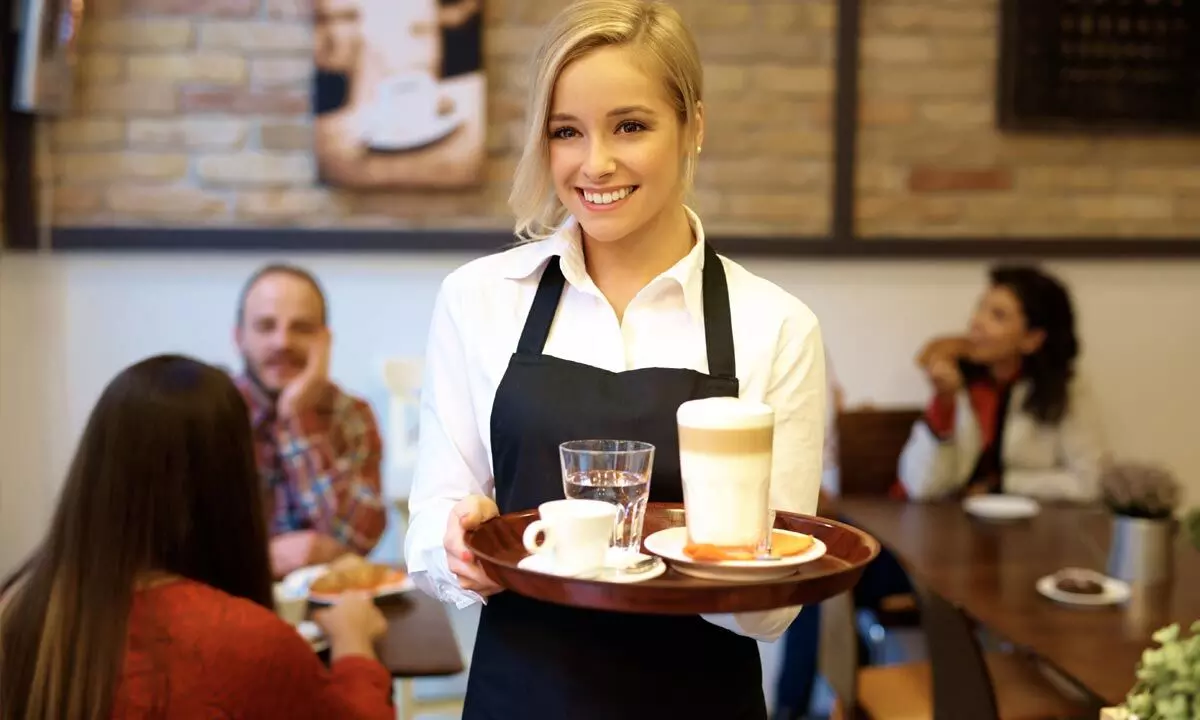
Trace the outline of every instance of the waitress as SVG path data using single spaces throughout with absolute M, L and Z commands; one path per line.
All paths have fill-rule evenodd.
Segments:
M 592 0 L 571 4 L 553 20 L 536 55 L 528 113 L 531 124 L 510 199 L 522 245 L 463 265 L 446 278 L 437 299 L 429 338 L 418 463 L 411 497 L 406 549 L 409 570 L 423 590 L 458 607 L 486 601 L 473 651 L 464 720 L 598 720 L 680 717 L 762 720 L 766 717 L 757 639 L 776 640 L 800 608 L 732 615 L 666 616 L 584 610 L 536 601 L 501 589 L 486 576 L 464 545 L 463 533 L 498 514 L 525 510 L 564 496 L 557 446 L 567 440 L 597 438 L 644 440 L 656 445 L 650 500 L 682 502 L 676 411 L 686 400 L 733 395 L 770 404 L 776 415 L 770 506 L 785 511 L 814 512 L 820 484 L 825 396 L 823 350 L 818 321 L 804 303 L 717 253 L 706 243 L 700 220 L 684 203 L 704 134 L 701 67 L 695 43 L 674 9 L 645 0 Z

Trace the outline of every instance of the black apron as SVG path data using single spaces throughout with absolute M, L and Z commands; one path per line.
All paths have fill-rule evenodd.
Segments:
M 631 720 L 671 718 L 719 718 L 723 720 L 764 720 L 766 713 L 757 643 L 694 616 L 665 616 L 585 610 L 537 601 L 506 591 L 491 597 L 483 609 L 470 668 L 463 718 L 469 720 Z M 651 502 L 682 502 L 676 411 L 688 399 L 738 395 L 728 293 L 723 264 L 707 244 L 703 272 L 703 303 L 709 375 L 686 369 L 646 368 L 618 373 L 542 354 L 565 284 L 558 256 L 552 257 L 544 271 L 514 355 L 496 392 L 490 423 L 496 498 L 501 514 L 522 511 L 564 497 L 558 449 L 561 442 L 580 439 L 627 439 L 651 442 L 656 448 L 650 491 Z

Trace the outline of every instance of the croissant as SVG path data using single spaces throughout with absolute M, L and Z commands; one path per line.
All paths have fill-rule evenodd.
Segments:
M 388 566 L 371 563 L 361 563 L 339 569 L 332 570 L 314 581 L 310 587 L 310 592 L 325 594 L 335 594 L 352 591 L 373 591 L 383 586 L 393 584 L 404 580 L 406 576 L 404 572 Z

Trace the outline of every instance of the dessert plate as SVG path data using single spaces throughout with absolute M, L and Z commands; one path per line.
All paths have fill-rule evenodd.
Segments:
M 1079 568 L 1065 568 L 1055 573 L 1042 577 L 1037 581 L 1036 586 L 1039 593 L 1050 599 L 1063 604 L 1082 607 L 1100 607 L 1124 603 L 1130 599 L 1131 589 L 1127 583 L 1091 570 Z M 1082 592 L 1063 589 L 1064 581 L 1074 583 L 1081 588 L 1093 587 L 1095 592 Z
M 794 573 L 799 566 L 808 563 L 825 555 L 827 549 L 824 543 L 813 536 L 811 547 L 799 554 L 768 559 L 707 561 L 693 558 L 684 551 L 688 543 L 686 527 L 673 527 L 656 532 L 646 538 L 644 543 L 647 550 L 668 560 L 672 566 L 680 572 L 694 577 L 713 580 L 748 581 L 785 577 Z M 772 531 L 776 537 L 783 536 L 805 537 L 805 534 L 776 528 Z

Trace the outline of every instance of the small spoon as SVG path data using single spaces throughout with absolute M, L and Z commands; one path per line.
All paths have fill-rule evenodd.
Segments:
M 651 556 L 642 559 L 627 566 L 620 568 L 616 568 L 619 572 L 633 574 L 643 573 L 654 569 L 659 561 L 659 557 Z

